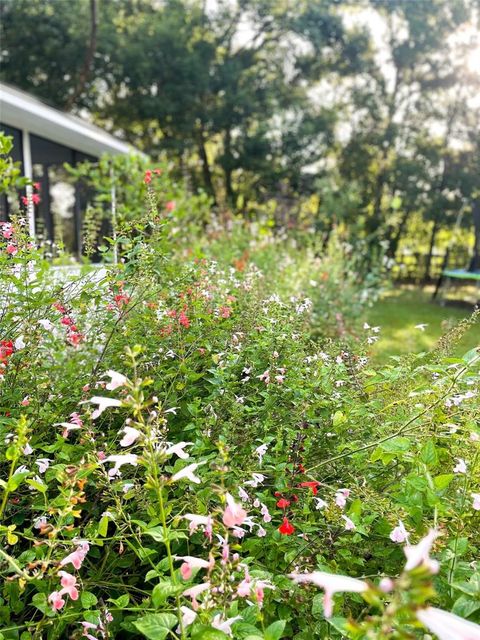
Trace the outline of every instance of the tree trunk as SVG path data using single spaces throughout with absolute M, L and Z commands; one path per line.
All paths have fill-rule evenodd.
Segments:
M 232 184 L 232 163 L 231 140 L 231 132 L 229 128 L 226 129 L 224 143 L 224 164 L 225 186 L 226 198 L 229 205 L 233 210 L 235 207 L 235 195 Z
M 391 240 L 390 239 L 389 246 L 387 252 L 387 256 L 392 259 L 395 258 L 399 243 L 404 231 L 409 217 L 411 213 L 411 209 L 406 209 L 402 217 L 399 225 L 395 234 Z
M 424 276 L 424 281 L 427 282 L 430 280 L 431 265 L 436 236 L 438 231 L 439 225 L 437 217 L 434 222 L 430 239 L 429 250 L 427 257 Z
M 64 108 L 68 111 L 73 107 L 84 91 L 91 72 L 97 45 L 97 11 L 96 0 L 90 0 L 90 39 L 83 66 L 79 75 L 78 81 L 72 94 L 68 99 Z
M 476 271 L 480 270 L 480 197 L 475 200 L 473 205 L 472 212 L 474 227 L 475 240 L 474 245 L 474 252 L 472 260 L 470 266 L 470 271 Z
M 215 192 L 211 173 L 206 150 L 205 145 L 204 132 L 202 127 L 199 132 L 198 141 L 198 146 L 200 158 L 201 158 L 203 179 L 206 191 L 213 199 L 213 204 L 216 205 L 217 204 L 217 200 Z

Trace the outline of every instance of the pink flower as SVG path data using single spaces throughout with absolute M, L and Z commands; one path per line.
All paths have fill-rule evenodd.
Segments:
M 477 511 L 480 510 L 480 493 L 472 493 L 473 501 L 472 509 L 477 510 Z
M 262 506 L 261 511 L 260 511 L 263 517 L 263 521 L 266 523 L 270 522 L 272 520 L 272 516 L 270 514 L 267 506 L 266 505 L 262 503 L 261 508 Z
M 393 542 L 402 543 L 408 541 L 409 534 L 406 530 L 402 521 L 400 519 L 398 526 L 394 528 L 391 532 L 389 537 Z
M 58 591 L 54 591 L 49 595 L 48 600 L 52 605 L 53 610 L 59 610 L 65 605 L 65 601 L 62 597 L 61 593 Z
M 186 514 L 182 517 L 190 522 L 189 527 L 189 532 L 191 536 L 201 524 L 207 527 L 211 520 L 211 516 L 205 516 L 194 514 Z
M 89 544 L 86 542 L 82 542 L 77 548 L 76 550 L 60 561 L 60 565 L 64 566 L 68 564 L 72 564 L 77 571 L 81 566 L 89 550 Z
M 338 592 L 355 592 L 360 593 L 368 589 L 368 583 L 354 578 L 317 571 L 309 574 L 290 574 L 290 578 L 297 583 L 302 583 L 306 582 L 312 583 L 319 587 L 323 588 L 325 592 L 323 603 L 324 607 L 324 614 L 326 618 L 331 617 L 333 612 L 333 595 Z
M 429 554 L 434 541 L 438 535 L 437 531 L 432 529 L 417 545 L 409 545 L 404 548 L 404 552 L 407 559 L 404 570 L 409 571 L 423 564 L 433 574 L 437 573 L 439 566 L 437 561 L 430 559 Z
M 198 606 L 197 597 L 203 592 L 210 589 L 210 582 L 205 582 L 194 586 L 184 591 L 183 594 L 186 597 L 190 597 L 192 602 L 192 606 L 194 610 L 198 610 Z
M 350 490 L 348 489 L 339 489 L 336 493 L 335 499 L 335 503 L 341 508 L 344 508 L 346 504 L 346 501 L 350 494 Z
M 77 600 L 79 596 L 79 593 L 76 587 L 76 577 L 64 571 L 59 571 L 59 575 L 61 576 L 61 583 L 62 587 L 61 594 L 65 593 L 69 595 L 72 600 Z
M 10 244 L 7 245 L 6 250 L 9 255 L 16 255 L 17 251 L 18 253 L 18 248 L 14 245 L 10 243 Z
M 235 502 L 234 498 L 228 493 L 226 494 L 227 506 L 224 511 L 222 520 L 226 527 L 231 527 L 238 526 L 242 525 L 244 521 L 247 517 L 246 511 L 242 508 L 241 504 Z
M 168 201 L 165 206 L 167 210 L 167 211 L 171 212 L 172 211 L 176 208 L 176 202 L 174 201 Z
M 440 640 L 480 640 L 480 626 L 451 613 L 432 607 L 428 607 L 425 609 L 421 609 L 417 611 L 416 615 L 419 621 L 430 631 L 436 634 Z
M 467 471 L 467 466 L 465 460 L 461 458 L 456 458 L 457 462 L 458 461 L 456 466 L 454 467 L 453 472 L 457 474 L 458 473 L 465 474 Z
M 214 561 L 213 557 L 208 561 L 198 558 L 190 556 L 175 556 L 175 560 L 182 560 L 184 561 L 180 568 L 180 572 L 184 580 L 190 579 L 193 569 L 200 568 L 206 568 L 210 571 L 213 567 L 215 561 Z

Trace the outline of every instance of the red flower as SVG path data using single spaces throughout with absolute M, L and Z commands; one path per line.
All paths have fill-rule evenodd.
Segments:
M 6 363 L 8 359 L 13 353 L 14 348 L 13 347 L 13 342 L 9 340 L 4 340 L 0 341 L 0 363 Z
M 33 188 L 39 192 L 41 187 L 40 182 L 34 182 L 33 184 Z
M 152 179 L 152 172 L 151 170 L 147 170 L 145 171 L 144 180 L 145 184 L 150 184 Z
M 305 481 L 307 482 L 303 482 L 298 485 L 300 487 L 306 487 L 311 489 L 313 494 L 313 495 L 317 495 L 318 491 L 317 487 L 320 483 L 317 481 Z
M 293 494 L 292 497 L 292 499 L 295 503 L 298 502 L 299 499 L 297 495 L 295 494 Z
M 128 295 L 121 293 L 123 294 L 118 294 L 114 296 L 114 300 L 118 308 L 120 308 L 124 305 L 126 305 L 129 303 L 130 299 Z
M 6 248 L 7 253 L 10 255 L 14 255 L 18 252 L 18 248 L 14 245 L 12 244 L 8 244 Z
M 165 206 L 167 210 L 168 211 L 170 212 L 174 210 L 176 206 L 176 205 L 175 201 L 168 201 Z
M 186 328 L 189 328 L 190 326 L 190 322 L 186 314 L 182 311 L 179 315 L 179 321 L 182 326 Z
M 303 464 L 299 463 L 298 466 L 298 470 L 302 473 L 306 472 L 305 471 L 305 466 L 304 468 Z
M 32 201 L 34 205 L 38 205 L 40 202 L 40 196 L 37 194 L 33 194 L 31 197 Z
M 22 195 L 21 200 L 23 204 L 23 205 L 27 206 L 28 204 L 28 198 L 27 196 L 23 196 Z
M 281 534 L 285 535 L 289 535 L 293 534 L 295 530 L 294 526 L 290 523 L 286 517 L 285 518 L 284 516 L 282 525 L 278 528 L 278 530 Z
M 155 174 L 160 175 L 162 174 L 162 169 L 158 168 L 156 168 L 153 170 Z
M 289 505 L 290 507 L 290 501 L 284 498 L 281 498 L 276 504 L 276 506 L 282 509 L 286 509 Z
M 274 494 L 275 497 L 281 497 L 281 493 L 278 491 L 277 490 Z

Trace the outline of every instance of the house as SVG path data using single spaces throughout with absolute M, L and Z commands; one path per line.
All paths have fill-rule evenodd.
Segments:
M 78 255 L 81 247 L 82 225 L 82 214 L 86 204 L 85 195 L 79 185 L 73 185 L 63 165 L 67 163 L 74 165 L 85 160 L 96 161 L 103 153 L 118 154 L 141 153 L 131 146 L 81 118 L 59 111 L 27 93 L 4 83 L 0 83 L 0 130 L 13 138 L 13 160 L 21 162 L 23 174 L 39 184 L 41 199 L 39 205 L 29 205 L 28 222 L 31 235 L 53 243 L 60 238 L 67 252 Z M 7 196 L 0 196 L 0 221 L 8 219 L 9 211 L 17 204 L 8 200 Z

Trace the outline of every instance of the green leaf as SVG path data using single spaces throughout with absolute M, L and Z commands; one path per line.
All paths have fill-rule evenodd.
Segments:
M 98 529 L 98 535 L 104 538 L 107 534 L 109 519 L 107 516 L 103 516 L 100 520 L 99 522 Z
M 224 640 L 229 638 L 229 636 L 223 632 L 210 626 L 203 626 L 198 628 L 192 636 L 192 640 Z
M 152 592 L 152 601 L 155 607 L 158 607 L 165 603 L 169 596 L 173 596 L 181 592 L 185 588 L 181 585 L 175 585 L 168 581 L 163 581 L 156 585 L 155 586 Z
M 265 631 L 264 636 L 265 640 L 280 640 L 283 634 L 286 625 L 286 621 L 280 620 L 271 624 Z
M 475 600 L 470 597 L 466 595 L 461 595 L 455 602 L 452 609 L 453 613 L 460 616 L 460 617 L 467 618 L 475 612 L 480 609 L 480 600 Z
M 27 478 L 26 483 L 38 491 L 42 493 L 46 493 L 47 489 L 47 486 L 32 479 L 28 479 Z
M 46 613 L 49 607 L 49 605 L 47 601 L 47 597 L 45 593 L 36 593 L 32 598 L 32 604 L 43 613 Z
M 156 542 L 160 542 L 165 543 L 165 538 L 164 534 L 163 527 L 153 527 L 144 531 L 145 534 L 153 538 Z M 183 539 L 187 539 L 188 537 L 184 532 L 167 529 L 167 535 L 168 541 L 173 541 Z
M 115 599 L 109 598 L 108 601 L 111 602 L 121 609 L 127 607 L 129 603 L 129 599 L 130 599 L 128 594 L 125 594 Z
M 433 478 L 433 482 L 436 489 L 439 491 L 446 489 L 453 479 L 455 477 L 454 474 L 442 474 Z
M 433 440 L 428 440 L 421 449 L 420 458 L 423 463 L 429 467 L 432 467 L 438 464 L 438 456 L 435 445 Z
M 164 640 L 169 633 L 169 630 L 177 623 L 177 618 L 175 615 L 168 613 L 156 613 L 154 614 L 148 614 L 134 621 L 133 624 L 137 630 L 150 640 Z
M 96 604 L 98 600 L 96 596 L 92 593 L 88 591 L 82 591 L 80 598 L 81 600 L 82 606 L 85 610 L 92 607 Z

